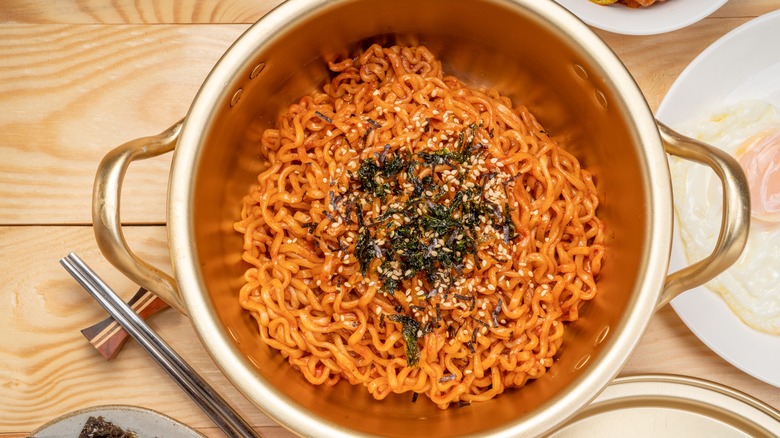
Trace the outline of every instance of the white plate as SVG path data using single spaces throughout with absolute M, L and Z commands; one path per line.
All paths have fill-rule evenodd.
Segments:
M 776 48 L 780 37 L 780 9 L 753 20 L 727 34 L 704 51 L 681 73 L 664 98 L 657 112 L 658 119 L 677 130 L 693 121 L 705 119 L 713 110 L 748 99 L 761 99 L 780 107 L 780 51 Z M 712 350 L 739 369 L 767 383 L 780 387 L 780 337 L 757 331 L 744 324 L 717 294 L 704 286 L 684 293 L 672 302 L 673 308 L 689 328 Z M 675 236 L 672 252 L 670 272 L 676 271 L 687 264 L 679 236 Z
M 576 15 L 587 24 L 611 32 L 630 35 L 650 35 L 668 32 L 688 26 L 701 20 L 714 12 L 727 2 L 727 0 L 669 0 L 646 7 L 633 9 L 620 4 L 605 6 L 595 4 L 588 0 L 554 0 Z
M 104 420 L 108 421 L 119 427 L 132 430 L 141 438 L 163 437 L 170 438 L 205 438 L 200 433 L 161 413 L 147 409 L 138 407 L 121 405 L 108 405 L 83 409 L 70 413 L 49 422 L 30 434 L 32 438 L 49 438 L 78 437 L 86 422 L 90 416 L 102 416 Z

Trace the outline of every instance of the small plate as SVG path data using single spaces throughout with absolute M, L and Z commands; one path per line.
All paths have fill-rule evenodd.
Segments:
M 165 437 L 170 438 L 205 438 L 201 434 L 185 425 L 161 413 L 144 408 L 122 405 L 107 405 L 82 409 L 69 413 L 47 423 L 31 433 L 31 438 L 49 438 L 78 437 L 89 417 L 95 417 L 102 416 L 104 420 L 108 421 L 121 428 L 135 432 L 139 438 Z
M 680 129 L 694 121 L 704 119 L 714 110 L 749 99 L 764 100 L 780 108 L 780 54 L 776 44 L 780 39 L 780 10 L 754 19 L 729 33 L 708 47 L 681 73 L 664 98 L 657 111 L 657 118 L 674 129 Z M 741 370 L 767 383 L 780 387 L 780 337 L 754 330 L 741 321 L 718 294 L 705 287 L 698 287 L 681 295 L 672 302 L 673 308 L 694 334 L 716 353 Z M 679 235 L 675 237 L 671 254 L 670 273 L 688 264 Z
M 646 7 L 633 9 L 620 4 L 604 6 L 593 3 L 589 0 L 554 0 L 576 15 L 587 24 L 610 32 L 631 35 L 647 35 L 658 34 L 677 30 L 695 23 L 711 14 L 725 4 L 728 0 L 669 0 Z
M 617 378 L 587 407 L 581 411 L 563 427 L 552 434 L 549 438 L 578 438 L 582 437 L 683 438 L 695 436 L 729 438 L 773 438 L 777 436 L 780 420 L 780 412 L 764 403 L 736 390 L 704 380 L 672 375 L 639 375 Z

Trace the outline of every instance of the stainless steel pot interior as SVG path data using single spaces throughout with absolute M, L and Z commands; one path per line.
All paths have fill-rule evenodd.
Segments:
M 498 0 L 292 1 L 280 6 L 248 30 L 223 57 L 202 87 L 187 117 L 175 154 L 169 193 L 169 230 L 176 277 L 197 332 L 220 367 L 238 388 L 261 409 L 297 433 L 314 436 L 351 435 L 420 436 L 526 436 L 542 434 L 584 406 L 617 374 L 642 334 L 654 308 L 666 274 L 672 227 L 671 192 L 667 163 L 653 118 L 638 88 L 617 58 L 595 34 L 554 2 L 534 0 Z M 581 319 L 568 327 L 564 347 L 549 373 L 520 390 L 510 390 L 491 401 L 441 411 L 422 397 L 412 404 L 410 394 L 396 395 L 380 402 L 371 398 L 364 389 L 344 383 L 333 387 L 313 387 L 276 352 L 259 343 L 255 321 L 240 308 L 236 298 L 245 266 L 241 259 L 242 237 L 231 229 L 240 212 L 240 200 L 264 164 L 258 158 L 258 139 L 263 129 L 272 126 L 282 109 L 319 86 L 328 78 L 322 56 L 335 52 L 342 53 L 373 42 L 425 43 L 444 63 L 445 69 L 473 86 L 494 86 L 517 102 L 529 106 L 549 132 L 594 172 L 602 203 L 599 211 L 607 225 L 608 255 L 600 280 L 600 296 L 582 309 Z

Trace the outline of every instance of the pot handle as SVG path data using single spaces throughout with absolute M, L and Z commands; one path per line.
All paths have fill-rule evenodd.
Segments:
M 710 167 L 721 181 L 723 192 L 723 211 L 720 232 L 714 249 L 710 255 L 699 261 L 667 276 L 664 288 L 657 306 L 660 309 L 681 293 L 704 284 L 731 266 L 740 256 L 747 242 L 750 222 L 750 199 L 747 179 L 739 163 L 730 155 L 722 150 L 685 136 L 671 129 L 659 121 L 656 122 L 667 153 Z
M 92 206 L 93 228 L 97 243 L 105 258 L 134 282 L 146 289 L 153 292 L 178 311 L 186 315 L 186 309 L 174 278 L 144 261 L 131 251 L 125 239 L 120 220 L 120 196 L 124 177 L 131 162 L 154 157 L 171 151 L 175 148 L 183 123 L 183 119 L 156 136 L 139 138 L 128 142 L 112 150 L 102 159 L 97 171 L 93 188 L 93 202 Z

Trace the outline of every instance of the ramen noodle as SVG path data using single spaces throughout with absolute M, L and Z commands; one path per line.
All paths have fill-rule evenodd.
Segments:
M 244 260 L 250 264 L 238 299 L 257 321 L 261 341 L 277 350 L 313 385 L 333 385 L 342 380 L 365 387 L 377 400 L 394 393 L 424 394 L 440 407 L 486 400 L 543 375 L 552 366 L 563 341 L 566 322 L 577 320 L 582 303 L 594 298 L 604 253 L 604 226 L 597 216 L 598 196 L 591 173 L 581 167 L 577 159 L 554 142 L 528 110 L 491 90 L 475 90 L 443 72 L 441 64 L 425 47 L 372 46 L 357 55 L 329 60 L 332 79 L 320 90 L 301 98 L 281 114 L 276 128 L 264 130 L 259 151 L 267 166 L 243 200 L 241 219 L 234 228 L 244 234 Z

